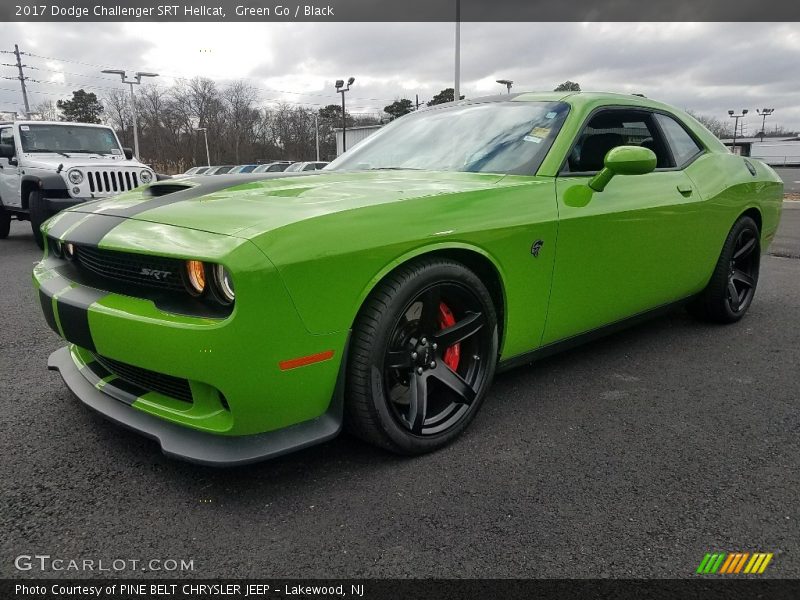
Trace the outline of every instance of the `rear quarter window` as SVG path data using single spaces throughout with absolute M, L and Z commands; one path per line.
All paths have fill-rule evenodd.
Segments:
M 702 152 L 702 148 L 676 120 L 666 115 L 658 113 L 656 118 L 670 147 L 677 167 L 682 167 L 699 153 Z

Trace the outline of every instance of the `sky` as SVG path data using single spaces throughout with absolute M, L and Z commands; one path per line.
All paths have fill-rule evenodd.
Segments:
M 68 96 L 80 86 L 101 96 L 120 84 L 118 77 L 100 74 L 102 67 L 158 72 L 157 85 L 168 86 L 178 77 L 207 76 L 221 83 L 243 78 L 257 88 L 264 105 L 283 101 L 313 106 L 340 102 L 333 81 L 354 76 L 356 80 L 346 99 L 349 112 L 379 114 L 384 106 L 401 97 L 426 101 L 441 89 L 454 86 L 454 23 L 0 23 L 0 37 L 11 51 L 15 42 L 26 54 L 28 86 L 31 105 Z M 461 92 L 470 98 L 506 91 L 495 80 L 513 79 L 513 91 L 550 90 L 566 79 L 579 82 L 582 89 L 644 94 L 649 97 L 727 121 L 727 110 L 749 109 L 745 133 L 755 134 L 761 127 L 755 108 L 776 108 L 768 123 L 800 131 L 800 23 L 461 23 Z M 18 80 L 0 79 L 0 110 L 23 110 Z M 16 77 L 16 68 L 1 66 L 0 77 Z M 3 54 L 3 63 L 14 63 L 13 55 Z

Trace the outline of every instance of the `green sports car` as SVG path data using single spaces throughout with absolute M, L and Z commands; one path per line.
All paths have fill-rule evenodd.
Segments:
M 758 279 L 760 255 L 776 234 L 784 187 L 775 172 L 761 162 L 731 154 L 713 135 L 686 113 L 642 97 L 600 93 L 524 93 L 446 104 L 415 112 L 391 123 L 320 171 L 173 179 L 65 211 L 44 224 L 45 255 L 32 274 L 46 322 L 70 344 L 51 355 L 49 362 L 79 399 L 112 420 L 158 440 L 164 453 L 208 465 L 235 465 L 265 459 L 333 438 L 344 427 L 373 444 L 404 454 L 424 453 L 448 444 L 468 426 L 484 400 L 496 370 L 518 365 L 681 302 L 701 317 L 724 323 L 740 320 L 752 302 Z

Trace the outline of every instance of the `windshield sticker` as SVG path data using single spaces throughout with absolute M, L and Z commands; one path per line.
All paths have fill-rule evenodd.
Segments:
M 543 138 L 534 136 L 532 135 L 525 135 L 523 139 L 530 142 L 537 143 L 537 144 L 541 142 Z
M 554 118 L 557 114 L 557 112 L 553 111 L 549 111 L 545 116 L 546 119 L 550 119 Z
M 535 127 L 530 133 L 530 135 L 540 138 L 546 138 L 550 132 L 550 128 Z
M 21 125 L 20 128 L 20 130 L 25 131 L 29 131 L 30 127 L 27 125 Z
M 113 148 L 109 151 L 111 151 L 111 153 L 117 155 L 122 154 L 122 151 L 119 149 L 117 148 Z

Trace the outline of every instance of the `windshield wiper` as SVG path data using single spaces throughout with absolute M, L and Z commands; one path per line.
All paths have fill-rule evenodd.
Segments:
M 33 150 L 28 150 L 28 152 L 35 153 L 55 153 L 63 156 L 69 158 L 71 158 L 71 156 L 63 152 L 57 150 L 47 149 L 31 149 Z

